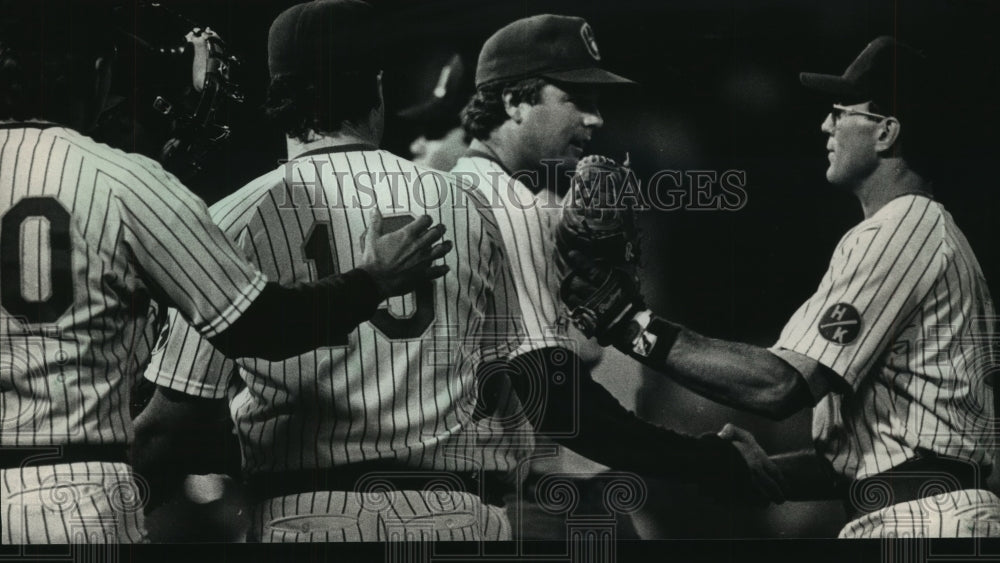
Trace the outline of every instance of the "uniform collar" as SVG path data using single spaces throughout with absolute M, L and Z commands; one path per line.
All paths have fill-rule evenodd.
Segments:
M 353 143 L 348 144 L 322 147 L 306 151 L 291 158 L 295 159 L 322 154 L 358 151 L 369 151 L 378 150 L 378 147 L 369 143 Z
M 15 129 L 28 128 L 45 129 L 53 127 L 64 127 L 61 125 L 56 123 L 38 120 L 32 120 L 30 121 L 0 121 L 0 129 Z
M 487 149 L 482 151 L 478 148 L 468 148 L 463 156 L 466 157 L 476 157 L 485 159 L 494 163 L 498 166 L 509 176 L 514 177 L 513 173 L 488 146 L 481 142 L 477 144 Z

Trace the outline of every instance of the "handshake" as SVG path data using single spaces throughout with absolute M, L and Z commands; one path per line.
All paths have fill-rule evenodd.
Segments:
M 653 320 L 644 304 L 638 279 L 639 239 L 634 218 L 634 209 L 624 202 L 629 182 L 635 180 L 626 163 L 620 166 L 609 158 L 594 155 L 583 158 L 578 163 L 555 230 L 554 260 L 561 279 L 560 296 L 574 325 L 588 338 L 595 338 L 602 347 L 614 344 L 639 356 L 647 364 L 668 352 L 681 327 L 662 319 Z M 726 500 L 737 500 L 783 502 L 787 497 L 785 478 L 778 466 L 759 445 L 750 433 L 730 424 L 717 434 L 702 436 L 702 445 L 717 454 L 706 473 L 716 475 L 706 492 Z

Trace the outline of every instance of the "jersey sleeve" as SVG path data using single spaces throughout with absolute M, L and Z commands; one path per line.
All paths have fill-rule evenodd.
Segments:
M 213 223 L 205 204 L 158 164 L 146 159 L 134 158 L 138 164 L 124 172 L 126 176 L 110 183 L 120 225 L 120 235 L 130 251 L 140 275 L 158 296 L 165 298 L 189 321 L 192 327 L 207 337 L 216 336 L 237 320 L 262 290 L 267 280 L 261 272 L 245 260 L 218 226 Z
M 773 350 L 789 350 L 809 357 L 831 369 L 855 389 L 879 358 L 883 356 L 931 288 L 942 267 L 941 253 L 940 216 L 912 207 L 900 217 L 857 228 L 845 236 L 836 250 L 829 269 L 816 292 L 802 305 L 784 328 Z
M 175 310 L 171 310 L 157 347 L 145 372 L 146 379 L 160 386 L 197 397 L 216 399 L 225 397 L 228 384 L 236 373 L 237 367 L 236 363 L 219 352 Z

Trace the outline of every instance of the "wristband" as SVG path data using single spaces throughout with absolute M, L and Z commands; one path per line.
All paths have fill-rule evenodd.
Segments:
M 656 365 L 661 365 L 665 360 L 680 333 L 682 326 L 665 320 L 656 316 L 650 310 L 643 310 L 633 316 L 617 345 L 619 349 L 628 354 L 645 360 Z

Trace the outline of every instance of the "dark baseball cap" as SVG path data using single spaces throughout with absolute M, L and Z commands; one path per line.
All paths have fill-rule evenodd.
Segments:
M 562 15 L 542 14 L 515 21 L 497 31 L 485 43 L 480 53 L 476 74 L 476 88 L 498 82 L 533 77 L 543 77 L 558 81 L 571 83 L 600 84 L 633 83 L 633 81 L 600 68 L 601 57 L 592 27 L 582 18 Z
M 379 18 L 373 6 L 362 0 L 316 0 L 295 5 L 280 13 L 270 27 L 268 39 L 268 65 L 271 77 L 296 75 L 303 76 L 322 76 L 332 71 L 343 71 L 377 69 L 381 63 Z
M 911 102 L 931 92 L 926 59 L 914 49 L 890 36 L 881 36 L 870 42 L 856 59 L 848 67 L 842 75 L 836 75 L 802 72 L 799 79 L 804 86 L 828 95 L 837 103 L 852 104 L 873 101 L 888 111 L 905 99 Z

